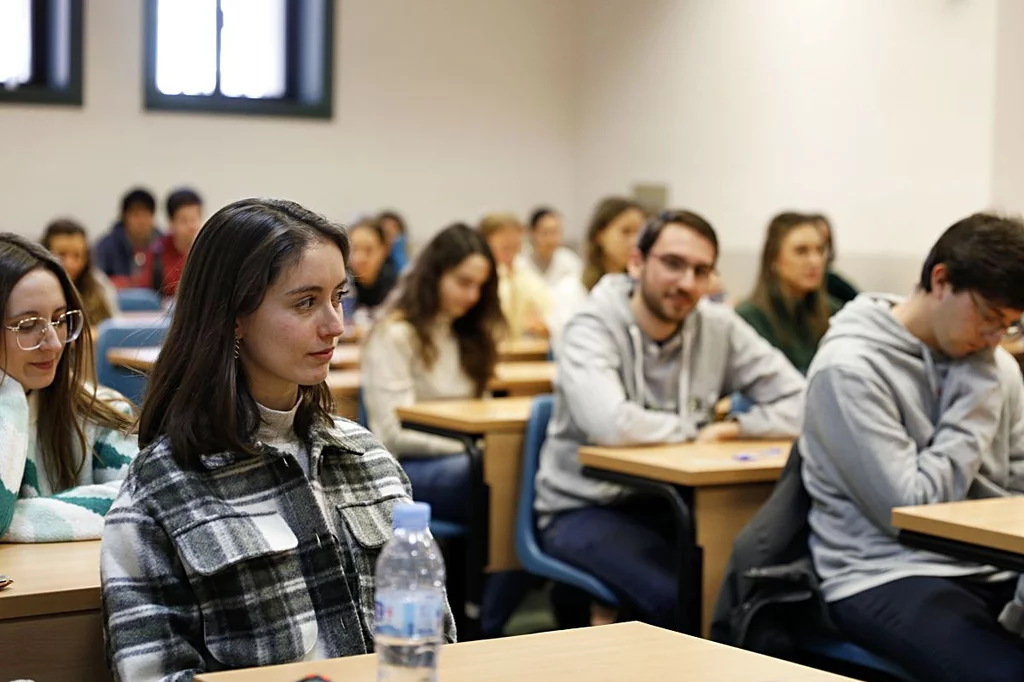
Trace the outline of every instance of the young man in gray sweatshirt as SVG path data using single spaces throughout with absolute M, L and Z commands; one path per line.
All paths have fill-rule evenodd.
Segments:
M 800 431 L 805 381 L 792 365 L 728 307 L 702 301 L 717 259 L 718 245 L 714 230 L 701 216 L 685 211 L 666 212 L 646 225 L 630 258 L 629 275 L 607 275 L 595 286 L 581 310 L 566 325 L 559 353 L 553 416 L 539 462 L 536 506 L 545 551 L 596 576 L 621 596 L 628 609 L 647 622 L 672 628 L 677 595 L 674 556 L 675 537 L 670 512 L 659 502 L 629 489 L 583 476 L 577 453 L 581 445 L 613 446 L 743 438 L 795 437 Z M 750 410 L 719 423 L 712 422 L 715 402 L 738 391 L 755 403 Z
M 894 507 L 1024 493 L 1024 385 L 1018 365 L 999 345 L 1009 326 L 1019 324 L 1024 304 L 1024 223 L 980 213 L 956 223 L 943 234 L 925 261 L 919 284 L 908 299 L 862 294 L 834 317 L 809 370 L 805 425 L 799 445 L 803 458 L 803 480 L 812 499 L 810 546 L 824 596 L 836 625 L 854 641 L 895 662 L 923 682 L 1024 680 L 1024 644 L 998 625 L 996 618 L 1013 593 L 1013 577 L 996 569 L 901 545 L 889 518 Z

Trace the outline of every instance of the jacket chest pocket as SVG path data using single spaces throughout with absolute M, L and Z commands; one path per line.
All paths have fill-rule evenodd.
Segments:
M 384 544 L 392 536 L 393 506 L 396 502 L 408 501 L 404 498 L 391 498 L 374 501 L 368 504 L 338 505 L 337 509 L 348 537 L 347 549 L 358 578 L 358 602 L 371 637 L 374 627 L 374 609 L 376 564 Z
M 226 516 L 205 520 L 176 533 L 173 538 L 202 612 L 205 645 L 215 659 L 228 667 L 251 667 L 290 662 L 300 659 L 314 649 L 318 636 L 316 617 L 301 567 L 297 537 L 282 517 L 274 512 L 265 514 Z

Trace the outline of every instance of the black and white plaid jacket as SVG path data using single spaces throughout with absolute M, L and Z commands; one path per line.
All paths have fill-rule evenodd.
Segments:
M 185 470 L 173 459 L 168 441 L 162 439 L 139 453 L 105 521 L 101 563 L 104 622 L 108 661 L 117 681 L 136 682 L 192 680 L 195 673 L 373 652 L 375 565 L 382 546 L 391 535 L 393 504 L 411 500 L 409 481 L 395 460 L 367 430 L 339 417 L 332 428 L 313 434 L 308 479 L 294 457 L 267 447 L 259 458 L 226 453 L 202 457 L 203 470 Z M 449 608 L 446 613 L 446 638 L 455 641 L 454 624 Z

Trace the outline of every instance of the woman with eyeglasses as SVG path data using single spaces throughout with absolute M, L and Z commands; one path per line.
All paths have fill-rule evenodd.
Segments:
M 783 353 L 801 373 L 806 374 L 819 342 L 827 330 L 831 316 L 842 306 L 828 295 L 824 276 L 827 257 L 825 240 L 813 216 L 790 212 L 784 212 L 774 217 L 768 227 L 757 284 L 750 297 L 736 308 L 736 312 L 764 338 Z
M 0 353 L 0 542 L 53 542 L 100 538 L 104 516 L 116 495 L 129 464 L 138 452 L 136 437 L 125 435 L 132 422 L 131 404 L 115 392 L 86 383 L 86 377 L 94 376 L 92 344 L 80 297 L 61 264 L 44 247 L 14 234 L 0 234 L 0 315 L 3 321 L 3 344 Z

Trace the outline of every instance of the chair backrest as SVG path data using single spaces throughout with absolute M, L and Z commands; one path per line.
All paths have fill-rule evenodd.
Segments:
M 534 510 L 535 482 L 541 450 L 545 441 L 553 406 L 553 397 L 550 393 L 533 397 L 531 411 L 525 431 L 519 501 L 516 516 L 515 544 L 518 557 L 526 570 L 534 574 L 563 582 L 574 586 L 611 605 L 616 605 L 618 600 L 614 593 L 595 578 L 544 553 L 537 542 Z
M 162 308 L 162 298 L 158 292 L 149 289 L 141 288 L 128 288 L 118 290 L 117 294 L 118 306 L 123 311 L 160 311 Z
M 135 348 L 161 345 L 168 329 L 169 321 L 165 319 L 156 322 L 148 321 L 136 321 L 119 318 L 112 318 L 102 322 L 98 327 L 97 340 L 95 345 L 97 377 L 98 383 L 113 389 L 119 392 L 137 405 L 141 404 L 146 385 L 146 375 L 136 370 L 114 366 L 108 361 L 107 354 L 111 349 L 121 347 Z

